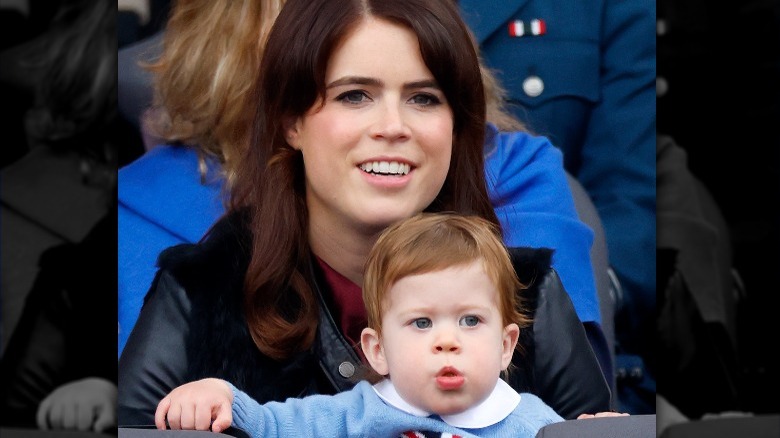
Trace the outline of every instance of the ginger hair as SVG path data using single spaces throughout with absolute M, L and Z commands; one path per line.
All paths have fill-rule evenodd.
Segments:
M 477 216 L 466 216 L 443 213 L 422 213 L 391 226 L 383 232 L 370 252 L 366 264 L 363 288 L 363 300 L 366 307 L 369 326 L 381 334 L 381 323 L 389 292 L 395 283 L 405 277 L 438 271 L 479 261 L 499 294 L 499 307 L 504 326 L 515 322 L 521 329 L 530 326 L 530 318 L 524 309 L 524 304 L 518 291 L 526 288 L 518 278 L 507 250 L 503 243 L 498 228 L 490 222 Z

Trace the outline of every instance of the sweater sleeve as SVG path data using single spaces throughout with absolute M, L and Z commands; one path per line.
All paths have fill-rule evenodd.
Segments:
M 324 438 L 350 436 L 365 436 L 365 426 L 371 423 L 372 412 L 366 408 L 361 391 L 357 390 L 346 391 L 335 395 L 313 395 L 302 398 L 290 398 L 283 402 L 272 402 L 260 404 L 245 393 L 229 383 L 234 395 L 232 412 L 233 416 L 233 427 L 246 431 L 252 438 L 271 437 L 315 436 Z

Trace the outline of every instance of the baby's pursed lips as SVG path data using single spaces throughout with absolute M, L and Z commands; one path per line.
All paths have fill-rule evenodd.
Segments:
M 437 377 L 441 377 L 443 376 L 450 377 L 459 376 L 460 372 L 455 368 L 450 366 L 446 366 L 441 369 L 437 375 Z

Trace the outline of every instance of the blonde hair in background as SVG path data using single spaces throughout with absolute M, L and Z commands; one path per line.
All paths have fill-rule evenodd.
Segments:
M 254 109 L 246 106 L 259 70 L 260 62 L 268 34 L 285 0 L 177 0 L 172 6 L 163 41 L 163 51 L 158 61 L 144 66 L 155 74 L 154 108 L 147 116 L 147 121 L 154 134 L 170 142 L 179 142 L 196 148 L 202 156 L 210 156 L 222 163 L 228 182 L 232 181 L 233 162 L 238 159 L 248 142 Z M 201 159 L 201 173 L 205 174 L 205 162 Z
M 495 76 L 492 70 L 485 65 L 481 60 L 480 65 L 482 73 L 482 77 L 486 98 L 486 117 L 487 121 L 494 124 L 501 131 L 527 131 L 525 124 L 514 116 L 506 107 L 506 91 Z
M 405 277 L 432 272 L 481 260 L 486 273 L 499 293 L 499 308 L 505 326 L 514 322 L 522 329 L 530 325 L 530 317 L 526 314 L 521 296 L 516 292 L 526 288 L 519 280 L 497 228 L 486 220 L 476 216 L 467 216 L 445 213 L 422 213 L 393 225 L 383 232 L 369 254 L 364 274 L 363 297 L 367 312 L 368 325 L 381 335 L 381 318 L 388 293 L 394 283 Z

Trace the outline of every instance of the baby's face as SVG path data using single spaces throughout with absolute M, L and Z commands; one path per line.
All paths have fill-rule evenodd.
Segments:
M 441 415 L 458 413 L 483 401 L 495 387 L 500 373 L 510 363 L 517 337 L 517 327 L 514 323 L 504 328 L 499 307 L 499 298 L 497 290 L 483 269 L 481 260 L 469 264 L 453 267 L 440 271 L 405 277 L 395 283 L 389 292 L 382 321 L 381 345 L 391 380 L 399 393 L 407 402 L 423 410 Z

